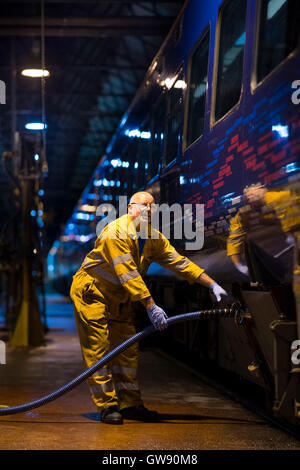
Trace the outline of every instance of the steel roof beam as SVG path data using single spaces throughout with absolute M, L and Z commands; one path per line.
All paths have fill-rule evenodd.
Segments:
M 75 96 L 73 95 L 80 97 L 96 97 L 94 96 L 101 98 L 132 98 L 134 94 L 135 93 L 126 93 L 128 94 L 122 93 L 106 92 L 104 93 L 100 91 L 90 92 L 67 92 L 62 91 L 60 92 L 56 92 L 48 91 L 46 98 L 46 99 L 50 97 Z M 28 94 L 28 92 L 20 92 L 19 90 L 18 95 L 20 97 L 29 95 Z M 35 90 L 30 92 L 31 94 L 35 93 L 40 95 L 40 90 L 35 91 Z M 9 99 L 11 95 L 8 92 L 6 95 Z M 4 111 L 5 113 L 5 108 Z
M 135 64 L 129 65 L 95 65 L 97 66 L 82 64 L 78 64 L 74 65 L 70 64 L 50 64 L 46 63 L 46 68 L 50 70 L 60 70 L 60 69 L 65 71 L 65 69 L 70 70 L 80 71 L 81 70 L 85 72 L 98 72 L 105 71 L 110 72 L 111 70 L 124 71 L 129 71 L 133 69 L 135 70 L 139 70 L 145 73 L 147 68 L 139 65 L 133 65 Z M 25 65 L 18 64 L 16 67 L 17 70 L 22 70 L 29 67 Z M 7 65 L 0 65 L 0 70 L 5 69 L 11 69 L 11 66 Z M 1 29 L 0 32 L 1 35 Z
M 151 28 L 127 29 L 126 28 L 112 29 L 74 28 L 70 29 L 64 28 L 59 29 L 57 28 L 45 29 L 45 36 L 50 37 L 92 37 L 96 38 L 103 37 L 137 36 L 154 36 L 156 35 L 161 36 L 165 34 L 167 27 L 155 29 Z M 15 36 L 25 37 L 29 36 L 33 37 L 40 36 L 40 28 L 35 28 L 32 27 L 28 28 L 0 28 L 0 36 L 8 37 L 9 36 Z
M 81 28 L 85 27 L 90 28 L 105 28 L 124 27 L 128 28 L 135 27 L 141 28 L 146 27 L 164 26 L 170 22 L 176 19 L 172 17 L 156 16 L 135 16 L 106 17 L 102 18 L 76 17 L 63 18 L 57 17 L 45 17 L 45 26 L 54 27 L 74 27 Z M 40 27 L 41 20 L 40 17 L 9 17 L 3 18 L 0 18 L 0 26 L 16 26 L 27 27 L 36 26 Z
M 183 0 L 44 0 L 44 3 L 50 3 L 57 4 L 55 3 L 66 4 L 70 3 L 79 4 L 96 4 L 105 5 L 114 3 L 115 4 L 139 4 L 143 3 L 148 4 L 183 4 Z M 29 3 L 33 4 L 34 3 L 39 3 L 40 5 L 41 0 L 18 0 L 15 2 L 11 0 L 1 0 L 1 3 L 8 3 L 12 4 L 17 3 L 21 4 Z
M 171 26 L 175 18 L 167 17 L 145 17 L 138 16 L 134 17 L 98 18 L 45 18 L 45 36 L 71 37 L 73 36 L 90 37 L 111 37 L 127 35 L 163 35 Z M 16 17 L 12 18 L 0 18 L 0 36 L 40 36 L 41 32 L 40 22 L 40 18 L 36 17 L 29 18 L 23 17 Z

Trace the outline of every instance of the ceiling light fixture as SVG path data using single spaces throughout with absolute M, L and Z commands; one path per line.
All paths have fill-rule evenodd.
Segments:
M 23 71 L 22 69 L 21 75 L 24 76 L 33 78 L 37 78 L 46 77 L 50 76 L 50 72 L 48 70 L 44 69 L 24 69 Z
M 44 130 L 47 126 L 46 124 L 39 122 L 32 122 L 34 123 L 29 123 L 25 124 L 25 128 L 29 130 Z

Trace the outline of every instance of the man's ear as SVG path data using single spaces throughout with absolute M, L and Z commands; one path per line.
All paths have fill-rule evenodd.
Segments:
M 131 204 L 129 202 L 128 207 L 128 212 L 129 214 L 132 212 L 132 208 L 133 209 Z

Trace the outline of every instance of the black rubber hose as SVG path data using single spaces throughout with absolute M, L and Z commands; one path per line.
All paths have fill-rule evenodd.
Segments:
M 31 402 L 11 407 L 0 408 L 0 416 L 3 416 L 28 411 L 46 404 L 58 398 L 83 382 L 94 373 L 101 368 L 119 354 L 136 342 L 156 331 L 153 325 L 147 327 L 122 343 L 89 368 L 69 382 L 55 391 L 45 396 Z M 206 310 L 182 314 L 177 316 L 171 317 L 167 320 L 168 325 L 196 319 L 200 319 L 215 318 L 216 316 L 229 317 L 236 317 L 240 315 L 240 305 L 235 305 L 228 308 Z

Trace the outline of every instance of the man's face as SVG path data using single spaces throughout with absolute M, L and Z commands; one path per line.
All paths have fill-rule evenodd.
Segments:
M 151 222 L 151 206 L 155 203 L 154 199 L 152 195 L 144 192 L 140 192 L 142 193 L 137 193 L 133 195 L 128 206 L 129 211 L 129 215 L 138 222 L 149 223 Z

